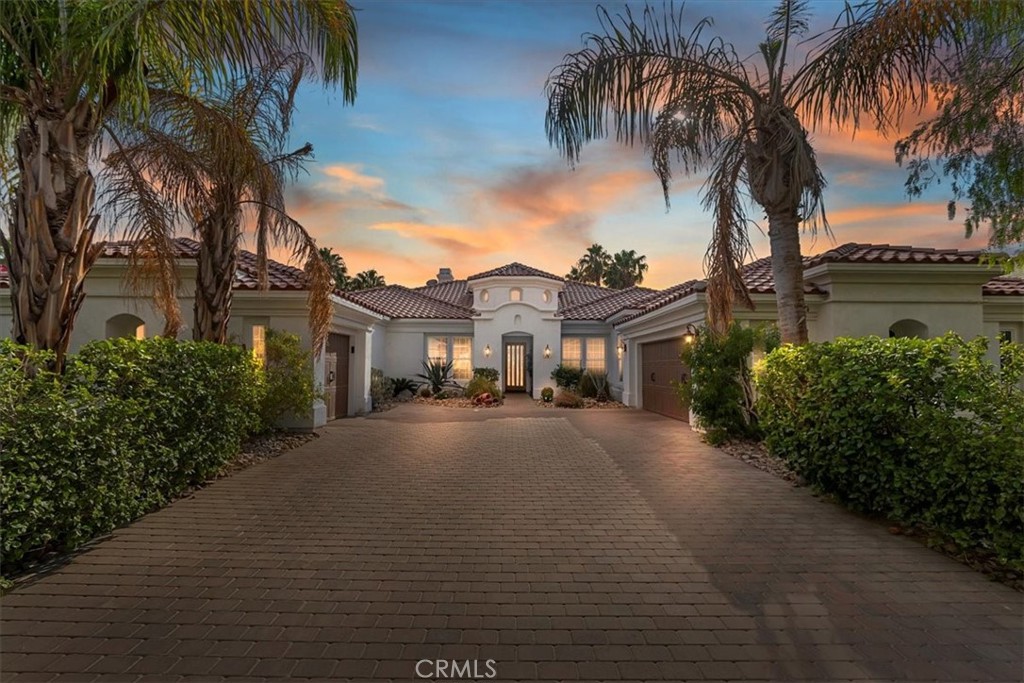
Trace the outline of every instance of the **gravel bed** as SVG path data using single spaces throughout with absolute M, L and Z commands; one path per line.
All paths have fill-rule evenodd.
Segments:
M 276 457 L 292 449 L 302 445 L 318 437 L 315 432 L 288 432 L 283 431 L 254 437 L 243 443 L 240 454 L 224 467 L 219 476 L 222 477 L 251 466 L 259 462 Z
M 618 401 L 609 400 L 604 402 L 600 402 L 595 399 L 589 398 L 583 398 L 584 405 L 582 409 L 597 409 L 601 410 L 612 409 L 624 409 L 630 407 Z M 555 406 L 553 402 L 545 402 L 541 400 L 535 402 L 542 407 L 547 408 L 559 408 L 559 406 Z M 575 410 L 572 408 L 563 408 L 569 410 Z
M 797 485 L 803 485 L 804 483 L 801 477 L 797 474 L 781 459 L 768 453 L 763 444 L 757 442 L 734 440 L 722 444 L 717 447 L 727 454 L 748 464 Z
M 412 399 L 413 403 L 450 408 L 496 408 L 502 405 L 502 401 L 497 401 L 489 405 L 479 404 L 475 404 L 472 399 L 462 397 L 441 399 L 429 398 L 424 398 L 418 396 Z

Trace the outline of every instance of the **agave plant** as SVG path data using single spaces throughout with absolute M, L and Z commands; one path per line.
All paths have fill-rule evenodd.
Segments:
M 431 393 L 435 396 L 443 391 L 446 387 L 458 387 L 457 383 L 453 380 L 452 373 L 454 363 L 451 360 L 445 363 L 440 361 L 431 360 L 421 363 L 425 372 L 416 376 L 423 381 L 419 385 L 430 387 Z
M 414 395 L 418 387 L 417 383 L 411 379 L 407 378 L 394 378 L 392 386 L 394 397 L 398 397 L 402 392 L 407 391 Z

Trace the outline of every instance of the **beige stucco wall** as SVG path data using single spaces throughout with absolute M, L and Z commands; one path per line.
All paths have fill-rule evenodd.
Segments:
M 164 330 L 163 318 L 147 298 L 129 294 L 123 283 L 126 261 L 118 259 L 100 259 L 90 272 L 85 283 L 86 297 L 76 321 L 72 336 L 71 349 L 72 354 L 89 342 L 107 337 L 107 321 L 116 316 L 127 313 L 137 317 L 145 323 L 145 337 L 157 336 Z M 306 291 L 277 291 L 235 290 L 233 297 L 231 318 L 228 325 L 229 339 L 251 349 L 253 326 L 260 325 L 298 335 L 303 345 L 307 347 L 312 343 L 307 314 Z M 351 335 L 356 352 L 350 367 L 349 388 L 349 414 L 359 414 L 368 410 L 369 394 L 369 367 L 365 360 L 369 348 L 371 325 L 381 317 L 337 300 L 330 330 Z M 193 302 L 195 266 L 190 260 L 180 264 L 181 282 L 179 304 L 184 322 L 177 338 L 188 339 L 192 336 Z M 296 428 L 312 428 L 326 423 L 326 406 L 318 400 L 311 415 L 285 421 L 284 426 Z M 0 296 L 0 335 L 9 337 L 12 330 L 9 290 L 3 290 Z M 322 386 L 324 373 L 322 348 L 314 354 L 313 376 L 315 384 Z
M 468 320 L 393 320 L 384 325 L 378 327 L 374 333 L 382 332 L 382 346 L 381 365 L 377 366 L 389 377 L 413 379 L 423 372 L 422 364 L 426 357 L 426 336 L 473 336 L 473 322 Z M 474 337 L 473 346 L 475 355 L 478 342 Z

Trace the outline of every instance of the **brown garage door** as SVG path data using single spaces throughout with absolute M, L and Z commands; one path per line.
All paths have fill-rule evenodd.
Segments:
M 348 335 L 330 334 L 327 343 L 325 363 L 325 379 L 324 383 L 327 408 L 327 420 L 348 416 L 349 345 L 351 340 Z
M 675 338 L 667 340 L 649 343 L 641 345 L 642 389 L 642 408 L 663 415 L 688 422 L 689 406 L 682 404 L 677 390 L 673 384 L 689 379 L 689 373 L 679 358 L 683 343 L 682 338 Z

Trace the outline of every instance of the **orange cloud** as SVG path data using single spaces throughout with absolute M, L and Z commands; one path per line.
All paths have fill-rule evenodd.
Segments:
M 321 183 L 321 187 L 344 194 L 354 191 L 360 191 L 370 194 L 379 194 L 383 192 L 385 185 L 385 179 L 362 173 L 362 164 L 333 164 L 323 168 L 322 173 L 334 181 Z

